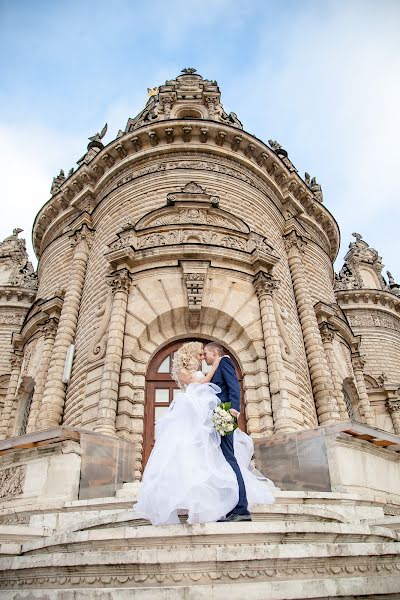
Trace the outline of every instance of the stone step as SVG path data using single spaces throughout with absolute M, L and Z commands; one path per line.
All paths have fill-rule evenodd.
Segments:
M 252 509 L 252 516 L 253 522 L 265 522 L 269 521 L 292 522 L 308 522 L 312 521 L 323 522 L 353 523 L 356 522 L 361 522 L 360 515 L 355 516 L 353 511 L 347 514 L 346 511 L 336 511 L 321 505 L 322 506 L 297 505 L 291 504 L 287 505 L 279 504 L 274 505 L 257 506 Z M 125 511 L 121 510 L 114 513 L 100 514 L 90 518 L 90 513 L 86 513 L 82 520 L 73 519 L 72 523 L 62 528 L 58 527 L 58 532 L 62 529 L 63 533 L 99 528 L 114 527 L 122 527 L 127 525 L 142 526 L 150 526 L 150 522 L 146 520 L 137 518 L 133 509 Z M 370 512 L 369 517 L 372 518 L 377 515 L 382 516 L 382 508 L 367 508 Z M 187 515 L 183 513 L 180 515 L 181 523 L 186 523 Z M 385 519 L 382 517 L 380 525 L 385 526 Z M 364 511 L 361 516 L 365 517 Z
M 0 558 L 0 593 L 2 600 L 44 599 L 49 600 L 127 600 L 133 598 L 141 600 L 238 600 L 244 597 L 248 600 L 273 600 L 313 598 L 320 600 L 331 597 L 352 598 L 394 599 L 400 588 L 400 543 L 327 543 L 281 544 L 267 543 L 254 539 L 249 531 L 243 544 L 243 530 L 224 544 L 192 543 L 197 537 L 211 537 L 216 528 L 215 524 L 211 526 L 193 526 L 185 544 L 176 546 L 173 542 L 177 536 L 177 529 L 183 530 L 189 526 L 170 526 L 169 545 L 158 547 L 119 549 L 113 547 L 99 551 L 71 552 L 64 549 L 57 552 Z M 242 524 L 221 524 L 229 538 L 227 530 Z M 246 523 L 246 528 L 259 527 L 254 523 Z M 151 527 L 138 529 L 149 531 Z
M 400 534 L 383 527 L 355 524 L 324 522 L 277 522 L 266 522 L 212 523 L 192 525 L 185 524 L 164 526 L 131 526 L 96 528 L 78 531 L 69 531 L 49 536 L 43 539 L 27 541 L 22 544 L 22 554 L 66 551 L 73 552 L 105 550 L 110 547 L 119 550 L 137 548 L 145 553 L 150 546 L 161 548 L 183 546 L 225 545 L 234 544 L 238 546 L 250 543 L 270 544 L 309 543 L 331 543 L 394 542 L 400 540 Z

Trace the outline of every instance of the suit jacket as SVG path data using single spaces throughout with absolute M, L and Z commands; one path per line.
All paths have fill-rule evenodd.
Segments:
M 239 412 L 240 412 L 240 387 L 233 362 L 228 356 L 223 356 L 219 365 L 211 381 L 221 388 L 221 393 L 217 395 L 219 396 L 221 402 L 231 402 L 231 407 Z

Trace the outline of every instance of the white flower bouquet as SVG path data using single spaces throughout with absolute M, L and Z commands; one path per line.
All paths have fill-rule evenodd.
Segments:
M 232 434 L 238 426 L 237 418 L 230 413 L 231 403 L 229 402 L 225 402 L 217 406 L 213 411 L 212 420 L 215 428 L 220 435 L 223 436 Z

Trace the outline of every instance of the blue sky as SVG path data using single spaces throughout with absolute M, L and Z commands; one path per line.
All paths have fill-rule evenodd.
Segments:
M 343 238 L 337 265 L 339 269 L 354 230 L 379 251 L 387 268 L 400 280 L 400 208 L 398 184 L 400 125 L 400 3 L 396 0 L 288 0 L 284 2 L 249 0 L 156 0 L 146 3 L 133 0 L 95 1 L 0 0 L 0 163 L 2 210 L 0 238 L 7 236 L 16 225 L 24 228 L 24 236 L 29 239 L 34 216 L 49 196 L 51 180 L 61 167 L 67 172 L 83 154 L 89 137 L 108 122 L 107 142 L 146 104 L 146 90 L 178 75 L 182 67 L 193 66 L 205 77 L 218 80 L 226 110 L 236 112 L 247 130 L 265 141 L 276 138 L 286 149 L 302 175 L 305 171 L 316 177 L 324 189 L 324 203 L 338 221 Z

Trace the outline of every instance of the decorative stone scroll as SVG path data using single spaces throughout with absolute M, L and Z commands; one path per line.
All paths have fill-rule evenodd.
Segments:
M 23 493 L 23 486 L 25 474 L 25 466 L 18 466 L 16 467 L 11 467 L 4 469 L 0 471 L 0 498 L 5 498 L 11 496 L 15 496 Z

